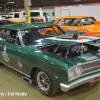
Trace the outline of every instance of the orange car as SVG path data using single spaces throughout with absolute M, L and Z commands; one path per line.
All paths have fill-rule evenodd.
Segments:
M 94 17 L 90 16 L 66 16 L 68 17 L 63 17 L 57 18 L 55 22 L 53 23 L 59 25 L 62 29 L 66 31 L 66 33 L 68 33 L 69 35 L 69 33 L 73 34 L 84 35 L 100 35 L 100 21 L 96 21 Z

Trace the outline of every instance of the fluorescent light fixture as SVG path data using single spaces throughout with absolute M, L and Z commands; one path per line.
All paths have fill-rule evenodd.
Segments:
M 11 3 L 16 3 L 14 2 L 8 2 Z
M 68 6 L 71 7 L 73 6 Z
M 74 0 L 74 2 L 80 2 L 82 0 Z
M 0 8 L 2 8 L 1 6 Z
M 83 6 L 81 3 L 79 6 Z

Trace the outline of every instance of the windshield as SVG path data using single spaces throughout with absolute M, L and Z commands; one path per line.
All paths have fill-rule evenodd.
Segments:
M 13 13 L 9 13 L 8 16 L 10 18 L 14 17 L 13 16 Z
M 84 25 L 87 25 L 96 24 L 93 22 L 97 20 L 93 17 L 89 17 L 85 18 L 80 18 L 81 23 Z
M 21 30 L 21 32 L 23 43 L 25 46 L 32 45 L 37 42 L 36 41 L 36 40 L 43 39 L 48 37 L 52 37 L 57 36 L 64 34 L 64 32 L 60 27 L 56 26 L 52 26 L 48 27 L 44 27 L 38 28 L 27 29 Z

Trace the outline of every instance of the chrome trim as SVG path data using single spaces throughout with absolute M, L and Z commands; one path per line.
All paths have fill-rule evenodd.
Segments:
M 79 78 L 83 76 L 88 75 L 92 73 L 99 72 L 100 70 L 100 69 L 98 70 L 97 70 L 90 72 L 86 73 L 74 78 L 75 79 Z M 69 81 L 69 82 L 73 80 L 74 79 L 70 80 Z
M 30 78 L 30 76 L 14 68 L 0 61 L 0 63 L 2 63 L 10 68 L 11 68 L 20 73 Z
M 86 64 L 92 63 L 96 61 L 100 61 L 100 59 L 97 60 L 96 60 L 89 62 L 83 63 Z
M 67 92 L 67 91 L 76 87 L 83 84 L 88 83 L 93 83 L 94 79 L 95 78 L 100 76 L 100 73 L 97 73 L 97 74 L 89 76 L 88 77 L 79 79 L 74 82 L 73 82 L 69 84 L 60 83 L 61 90 L 65 92 Z
M 93 70 L 92 72 L 88 72 L 83 74 L 81 74 L 71 79 L 70 78 L 68 74 L 68 79 L 69 82 L 77 78 L 81 77 L 85 75 L 88 75 L 92 73 L 100 71 L 100 69 L 96 69 L 98 70 Z M 90 62 L 84 63 L 82 64 L 81 62 L 81 64 L 76 66 L 69 69 L 68 72 L 69 73 L 70 70 L 75 70 L 75 68 L 81 66 L 81 67 L 86 64 L 89 64 L 100 61 L 100 58 L 99 60 L 95 60 Z M 91 68 L 92 69 L 94 67 L 88 67 L 90 68 L 85 68 L 87 69 Z M 84 71 L 86 70 L 82 68 L 83 73 Z

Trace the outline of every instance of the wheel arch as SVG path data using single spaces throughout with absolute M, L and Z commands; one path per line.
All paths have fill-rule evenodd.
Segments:
M 44 69 L 39 67 L 35 66 L 31 69 L 31 72 L 30 72 L 30 78 L 34 80 L 34 74 L 35 74 L 35 72 L 37 69 L 40 69 L 43 70 L 49 74 L 47 71 L 47 70 Z M 50 75 L 49 76 L 50 76 Z
M 53 70 L 53 68 L 51 68 L 51 70 L 47 69 L 48 67 L 46 68 L 46 67 L 38 67 L 38 66 L 33 66 L 30 72 L 30 78 L 33 80 L 34 80 L 34 76 L 37 69 L 40 69 L 46 72 L 48 74 L 52 81 L 52 80 L 55 86 L 58 88 L 60 88 L 60 85 L 59 85 L 61 81 L 64 81 L 68 79 L 66 77 L 64 78 L 64 77 L 62 78 L 62 75 L 61 72 L 63 73 L 64 71 L 63 69 L 62 71 L 59 69 L 57 68 L 57 69 Z M 53 73 L 52 73 L 52 70 L 53 70 Z M 64 73 L 64 76 L 66 73 Z M 59 72 L 60 70 L 61 72 Z M 59 75 L 58 75 L 59 74 Z M 66 79 L 65 78 L 66 78 Z
M 40 69 L 46 72 L 54 83 L 55 84 L 54 78 L 52 77 L 48 71 L 47 69 L 46 71 L 46 69 L 35 66 L 31 69 L 30 73 L 30 77 L 33 81 L 34 79 L 34 77 L 36 70 Z

